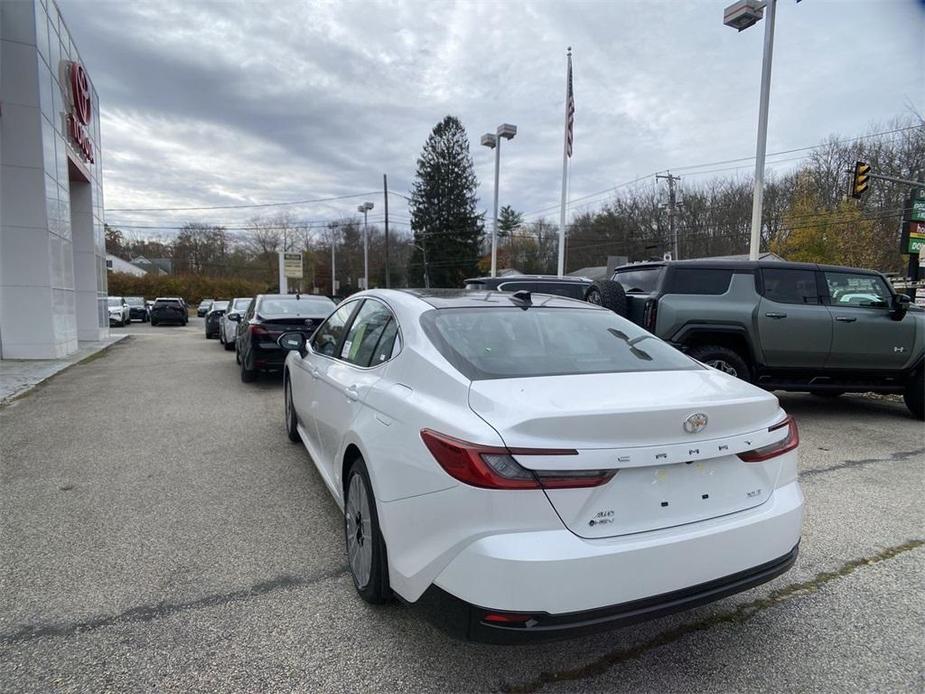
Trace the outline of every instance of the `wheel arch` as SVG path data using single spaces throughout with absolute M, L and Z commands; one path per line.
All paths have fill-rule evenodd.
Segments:
M 735 351 L 743 357 L 752 369 L 756 368 L 759 364 L 759 360 L 749 336 L 748 330 L 744 326 L 720 324 L 689 324 L 684 326 L 676 333 L 671 342 L 682 347 L 686 350 L 701 346 L 714 345 L 726 347 Z

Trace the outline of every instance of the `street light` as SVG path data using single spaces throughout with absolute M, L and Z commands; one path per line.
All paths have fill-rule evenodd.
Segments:
M 768 107 L 775 21 L 776 0 L 740 0 L 724 9 L 724 24 L 742 31 L 754 25 L 763 17 L 765 8 L 767 12 L 765 28 L 760 97 L 755 174 L 749 255 L 750 260 L 757 260 L 759 256 L 761 226 L 768 115 Z
M 491 277 L 495 277 L 497 273 L 497 238 L 498 216 L 499 184 L 500 152 L 502 138 L 510 140 L 517 134 L 517 126 L 505 123 L 498 126 L 495 134 L 490 133 L 484 134 L 481 138 L 482 145 L 495 150 L 494 198 L 494 209 L 491 248 Z
M 365 202 L 361 205 L 356 210 L 364 215 L 364 235 L 363 239 L 364 259 L 364 285 L 363 289 L 369 289 L 368 274 L 368 236 L 367 217 L 368 211 L 374 208 L 374 204 L 371 202 Z

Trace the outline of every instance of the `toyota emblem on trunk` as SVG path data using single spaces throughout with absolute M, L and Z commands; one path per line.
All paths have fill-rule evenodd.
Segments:
M 702 413 L 696 413 L 689 416 L 685 421 L 683 425 L 684 430 L 689 433 L 699 433 L 706 427 L 708 420 L 707 414 Z

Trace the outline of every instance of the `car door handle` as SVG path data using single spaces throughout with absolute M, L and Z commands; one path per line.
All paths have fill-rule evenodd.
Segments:
M 317 367 L 312 367 L 310 371 L 311 376 L 316 379 L 320 377 L 320 371 Z
M 359 394 L 358 389 L 356 385 L 352 385 L 345 388 L 345 393 L 348 400 L 355 401 L 359 399 Z
M 766 317 L 774 319 L 782 319 L 787 317 L 786 313 L 769 312 L 765 314 Z
M 856 321 L 856 317 L 840 316 L 836 316 L 835 319 L 836 321 L 848 323 Z

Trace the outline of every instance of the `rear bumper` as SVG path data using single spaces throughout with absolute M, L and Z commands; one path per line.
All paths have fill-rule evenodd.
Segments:
M 462 549 L 433 581 L 438 588 L 479 610 L 543 615 L 532 628 L 485 625 L 488 630 L 553 635 L 588 628 L 638 621 L 714 600 L 773 578 L 789 568 L 800 538 L 804 501 L 797 481 L 778 488 L 763 505 L 738 513 L 673 528 L 597 540 L 582 539 L 565 529 L 493 535 L 476 540 Z
M 457 634 L 474 641 L 503 644 L 532 642 L 542 640 L 573 637 L 608 629 L 627 626 L 694 608 L 746 590 L 772 580 L 789 570 L 797 560 L 799 545 L 795 545 L 789 552 L 762 565 L 690 587 L 638 600 L 593 610 L 557 615 L 531 613 L 526 623 L 504 623 L 485 621 L 490 612 L 493 620 L 513 617 L 518 613 L 499 613 L 465 603 L 435 586 L 422 599 L 425 604 L 436 606 L 443 612 L 442 621 L 453 629 L 447 617 L 455 614 Z

